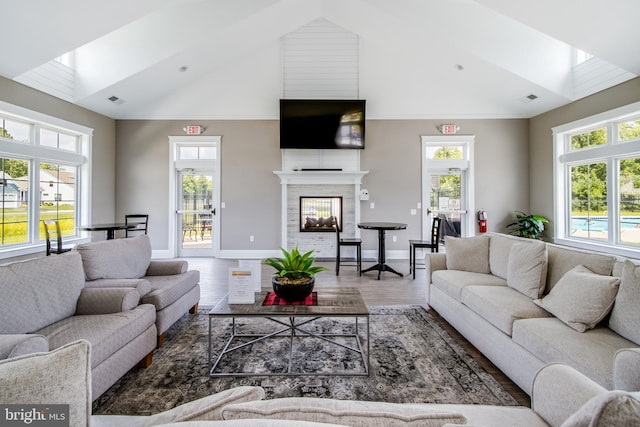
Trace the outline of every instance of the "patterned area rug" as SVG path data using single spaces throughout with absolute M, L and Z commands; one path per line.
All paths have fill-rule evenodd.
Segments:
M 466 403 L 500 405 L 517 405 L 516 400 L 507 392 L 420 306 L 370 306 L 371 355 L 369 376 L 307 376 L 208 377 L 208 318 L 206 310 L 201 310 L 197 316 L 185 315 L 167 332 L 164 346 L 155 352 L 153 363 L 148 369 L 133 368 L 93 404 L 93 414 L 116 414 L 147 415 L 157 413 L 195 399 L 240 385 L 258 385 L 264 388 L 268 398 L 303 396 L 372 401 L 405 402 Z M 320 373 L 326 369 L 361 373 L 362 363 L 358 354 L 313 338 L 305 338 L 295 347 L 294 366 Z M 264 371 L 286 369 L 290 340 L 278 338 L 255 344 L 225 357 L 219 366 L 219 371 L 234 369 Z M 353 333 L 353 318 L 328 318 L 315 321 L 311 327 L 317 332 L 342 330 Z M 232 331 L 230 319 L 215 320 L 213 338 L 214 348 L 220 348 Z M 262 319 L 239 319 L 241 331 L 255 331 L 274 327 Z M 365 331 L 361 320 L 360 331 Z

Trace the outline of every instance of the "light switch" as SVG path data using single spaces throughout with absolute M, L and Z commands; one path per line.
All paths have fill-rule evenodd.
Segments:
M 415 215 L 417 214 L 417 210 L 415 209 L 411 209 L 410 212 L 411 215 Z
M 375 208 L 375 203 L 373 202 L 370 203 L 370 208 L 373 209 Z

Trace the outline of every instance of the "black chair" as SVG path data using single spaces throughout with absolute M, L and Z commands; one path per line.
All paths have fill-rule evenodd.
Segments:
M 418 268 L 416 261 L 416 249 L 419 248 L 423 249 L 427 248 L 436 253 L 439 252 L 440 229 L 441 221 L 441 217 L 434 217 L 431 230 L 431 241 L 419 240 L 409 240 L 410 271 L 415 279 L 415 272 L 416 268 L 424 269 L 424 264 L 418 264 L 423 266 Z
M 336 275 L 339 275 L 340 265 L 349 266 L 353 266 L 357 267 L 358 273 L 361 276 L 361 245 L 362 241 L 358 238 L 340 238 L 340 228 L 338 223 L 337 218 L 334 217 L 335 228 L 336 232 L 337 241 L 336 250 Z M 341 246 L 356 247 L 356 263 L 344 262 L 341 258 Z
M 71 248 L 62 248 L 62 236 L 59 221 L 57 220 L 43 220 L 44 229 L 45 233 L 46 245 L 46 256 L 50 256 L 52 254 L 60 254 L 71 251 Z
M 135 225 L 135 228 L 126 228 L 126 237 L 134 236 L 139 235 L 143 232 L 147 234 L 148 221 L 149 215 L 143 214 L 126 214 L 125 217 L 125 223 L 127 226 L 131 225 Z

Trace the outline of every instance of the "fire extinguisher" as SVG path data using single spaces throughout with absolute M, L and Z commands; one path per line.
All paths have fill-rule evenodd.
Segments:
M 482 210 L 478 210 L 478 218 L 479 230 L 482 234 L 483 233 L 487 232 L 487 215 L 486 211 Z

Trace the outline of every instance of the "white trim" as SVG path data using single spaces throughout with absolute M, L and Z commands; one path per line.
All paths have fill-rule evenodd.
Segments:
M 177 245 L 176 208 L 177 175 L 178 177 L 177 168 L 193 167 L 194 169 L 213 171 L 214 189 L 214 199 L 213 203 L 216 213 L 213 217 L 212 233 L 216 233 L 212 237 L 212 256 L 218 257 L 220 253 L 220 218 L 222 211 L 220 207 L 221 173 L 221 136 L 201 136 L 169 136 L 168 141 L 170 145 L 169 168 L 169 175 L 168 246 L 166 252 L 161 252 L 168 258 L 175 258 L 177 254 Z M 215 145 L 217 148 L 217 155 L 215 160 L 190 161 L 179 161 L 177 158 L 177 149 L 180 144 L 189 145 Z
M 91 212 L 92 196 L 91 186 L 92 180 L 92 145 L 93 129 L 22 107 L 0 101 L 0 115 L 23 122 L 31 127 L 31 134 L 30 141 L 26 143 L 9 140 L 5 138 L 0 138 L 0 152 L 3 157 L 9 157 L 28 161 L 30 166 L 29 181 L 30 193 L 28 211 L 29 234 L 27 242 L 10 245 L 0 248 L 0 259 L 27 255 L 42 252 L 44 248 L 44 242 L 40 240 L 39 232 L 40 226 L 39 216 L 40 194 L 38 190 L 40 186 L 40 162 L 53 163 L 75 167 L 75 184 L 74 203 L 75 207 L 74 218 L 77 224 L 89 222 Z M 79 138 L 79 143 L 75 152 L 39 145 L 36 133 L 39 127 L 74 135 Z M 66 245 L 87 241 L 87 233 L 76 230 L 75 234 L 64 239 Z
M 560 134 L 570 132 L 576 132 L 586 128 L 597 127 L 597 125 L 606 123 L 612 121 L 617 121 L 627 116 L 637 115 L 640 110 L 640 101 L 611 110 L 587 117 L 565 124 L 554 127 L 552 129 L 553 134 Z
M 42 113 L 1 101 L 0 102 L 0 112 L 4 112 L 28 122 L 47 125 L 48 127 L 53 126 L 62 130 L 66 130 L 74 133 L 83 134 L 93 134 L 93 129 L 71 122 Z
M 429 178 L 429 171 L 435 170 L 459 169 L 464 172 L 466 183 L 461 183 L 465 191 L 465 210 L 467 211 L 465 215 L 466 222 L 460 226 L 463 237 L 471 237 L 475 235 L 475 186 L 474 155 L 475 135 L 436 135 L 434 136 L 421 136 L 421 199 L 421 204 L 423 211 L 421 218 L 422 239 L 427 239 L 430 235 L 430 225 L 424 220 L 426 216 L 426 210 L 429 208 L 430 200 L 428 192 L 428 188 L 425 184 Z M 427 147 L 432 145 L 463 146 L 463 159 L 444 159 L 440 160 L 426 159 L 426 153 Z
M 640 157 L 640 140 L 618 141 L 616 130 L 619 123 L 629 119 L 637 119 L 640 114 L 640 101 L 631 104 L 552 128 L 553 134 L 553 154 L 554 158 L 553 173 L 554 228 L 554 241 L 569 246 L 600 251 L 628 257 L 637 258 L 640 250 L 620 242 L 620 208 L 619 161 L 627 157 Z M 577 238 L 570 235 L 571 220 L 571 186 L 570 167 L 598 162 L 607 164 L 607 177 L 608 238 L 606 242 L 585 238 Z M 570 136 L 594 130 L 605 127 L 607 136 L 606 144 L 571 151 Z

